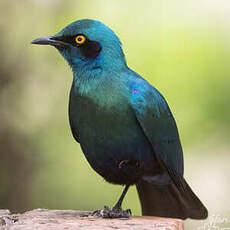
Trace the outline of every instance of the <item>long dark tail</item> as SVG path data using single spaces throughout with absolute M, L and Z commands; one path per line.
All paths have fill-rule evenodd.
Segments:
M 140 200 L 142 208 L 142 215 L 152 216 L 156 216 L 174 218 L 187 219 L 185 218 L 200 219 L 204 219 L 208 217 L 208 212 L 204 205 L 203 205 L 199 199 L 193 192 L 183 177 L 181 179 L 182 186 L 179 186 L 174 183 L 173 182 L 167 185 L 156 185 L 142 180 L 136 185 Z

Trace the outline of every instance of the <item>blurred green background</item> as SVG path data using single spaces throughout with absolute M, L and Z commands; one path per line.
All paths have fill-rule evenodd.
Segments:
M 128 65 L 159 89 L 168 101 L 177 122 L 184 150 L 185 162 L 185 177 L 196 193 L 208 208 L 210 215 L 218 215 L 230 218 L 230 200 L 228 196 L 230 192 L 230 157 L 229 153 L 230 143 L 230 7 L 229 0 L 164 0 L 160 1 L 152 0 L 108 0 L 81 1 L 75 0 L 27 0 L 13 1 L 1 0 L 0 5 L 0 52 L 1 56 L 0 71 L 0 208 L 8 208 L 15 212 L 36 208 L 93 210 L 102 208 L 104 204 L 112 206 L 120 195 L 122 187 L 108 184 L 90 168 L 79 146 L 72 138 L 68 122 L 68 96 L 72 80 L 71 70 L 57 51 L 51 47 L 30 46 L 30 41 L 37 37 L 54 34 L 73 21 L 84 18 L 90 18 L 102 21 L 116 32 L 122 41 Z M 132 209 L 134 215 L 140 215 L 140 205 L 134 186 L 127 194 L 123 207 Z M 189 220 L 185 222 L 186 229 L 194 229 L 208 222 Z

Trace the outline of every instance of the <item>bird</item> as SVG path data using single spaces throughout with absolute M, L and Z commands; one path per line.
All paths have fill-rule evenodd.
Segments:
M 92 168 L 109 183 L 123 185 L 124 189 L 119 199 L 113 208 L 106 206 L 101 210 L 96 210 L 94 214 L 107 218 L 130 217 L 131 209 L 123 210 L 122 205 L 123 200 L 130 186 L 136 186 L 142 210 L 142 215 L 186 219 L 206 219 L 209 212 L 192 190 L 184 178 L 184 167 L 183 152 L 176 123 L 168 104 L 160 92 L 146 80 L 130 68 L 127 63 L 120 40 L 113 30 L 100 21 L 89 19 L 82 19 L 71 23 L 55 35 L 37 38 L 30 43 L 34 44 L 54 46 L 64 58 L 72 69 L 73 79 L 69 99 L 69 122 L 73 137 L 80 144 L 82 151 Z M 137 39 L 136 45 L 141 46 Z

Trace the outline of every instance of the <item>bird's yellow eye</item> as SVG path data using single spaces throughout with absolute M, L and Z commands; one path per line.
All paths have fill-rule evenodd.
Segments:
M 86 40 L 86 37 L 83 35 L 77 35 L 75 39 L 76 43 L 79 45 L 83 44 Z

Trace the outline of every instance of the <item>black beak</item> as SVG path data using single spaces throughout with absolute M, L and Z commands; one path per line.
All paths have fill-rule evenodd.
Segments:
M 71 45 L 60 40 L 58 40 L 58 38 L 54 36 L 47 36 L 45 37 L 38 38 L 32 41 L 31 44 L 45 45 L 49 45 L 54 46 L 58 48 L 66 48 L 70 46 Z

